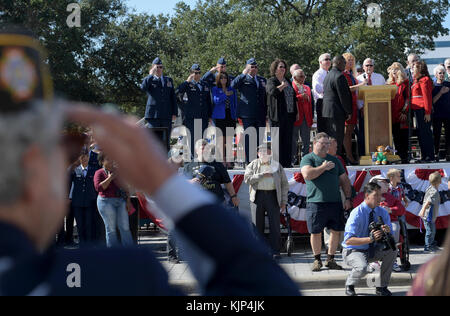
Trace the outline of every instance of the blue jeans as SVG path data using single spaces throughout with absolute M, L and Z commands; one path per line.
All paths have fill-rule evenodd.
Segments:
M 126 209 L 126 201 L 121 198 L 106 198 L 98 196 L 97 203 L 98 209 L 101 216 L 103 220 L 105 225 L 106 235 L 106 239 L 107 247 L 115 247 L 120 246 L 117 233 L 117 226 L 120 232 L 121 240 L 123 246 L 133 246 L 133 241 L 129 225 L 129 220 L 128 213 Z
M 436 245 L 435 241 L 436 227 L 435 223 L 424 220 L 423 222 L 426 230 L 425 239 L 425 249 L 429 249 Z

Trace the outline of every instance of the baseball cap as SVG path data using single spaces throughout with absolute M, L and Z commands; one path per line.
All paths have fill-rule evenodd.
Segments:
M 382 181 L 389 182 L 389 179 L 382 175 L 377 175 L 373 177 L 369 180 L 369 183 L 377 183 L 378 181 Z

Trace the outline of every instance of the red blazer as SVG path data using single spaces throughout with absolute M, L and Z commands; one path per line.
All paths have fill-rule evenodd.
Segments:
M 405 103 L 409 98 L 409 92 L 408 85 L 409 87 L 409 82 L 410 81 L 406 80 L 405 81 L 400 84 L 400 85 L 396 83 L 392 83 L 392 85 L 397 85 L 398 89 L 396 94 L 394 98 L 391 103 L 392 105 L 391 111 L 392 113 L 392 122 L 395 123 L 399 123 L 400 121 L 400 115 Z M 409 106 L 405 109 L 408 110 Z
M 425 76 L 419 79 L 420 80 L 415 80 L 411 90 L 411 99 L 412 109 L 415 110 L 421 109 L 425 109 L 425 114 L 431 114 L 432 110 L 432 94 L 433 86 L 432 82 L 430 78 Z
M 306 85 L 303 85 L 304 90 L 304 94 L 300 94 L 299 90 L 297 86 L 293 80 L 292 85 L 296 94 L 298 111 L 299 119 L 294 124 L 294 126 L 300 126 L 303 122 L 303 118 L 305 117 L 308 126 L 311 127 L 313 124 L 312 101 L 311 89 Z M 304 100 L 303 96 L 305 93 L 308 97 L 308 100 Z

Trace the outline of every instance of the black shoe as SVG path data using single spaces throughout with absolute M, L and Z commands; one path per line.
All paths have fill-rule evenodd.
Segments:
M 377 287 L 376 290 L 376 295 L 379 296 L 392 296 L 392 293 L 386 288 L 388 287 Z
M 346 286 L 345 289 L 345 294 L 348 296 L 357 296 L 357 294 L 356 293 L 353 285 L 349 285 L 351 286 Z

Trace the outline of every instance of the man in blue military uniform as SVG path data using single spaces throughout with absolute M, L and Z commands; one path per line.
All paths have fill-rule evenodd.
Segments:
M 258 71 L 258 67 L 256 59 L 252 58 L 247 61 L 247 64 L 241 75 L 237 76 L 232 82 L 230 86 L 240 91 L 240 97 L 237 108 L 237 116 L 243 120 L 244 130 L 250 127 L 256 128 L 257 135 L 259 144 L 260 137 L 259 128 L 266 126 L 267 107 L 266 86 L 266 79 L 257 75 Z M 249 157 L 249 142 L 246 136 L 245 153 L 246 151 L 246 162 L 256 159 L 256 146 L 254 149 L 254 157 Z
M 190 75 L 185 82 L 184 82 L 177 88 L 176 92 L 179 102 L 179 106 L 182 112 L 183 123 L 190 133 L 190 139 L 191 153 L 194 152 L 195 141 L 203 138 L 203 134 L 208 126 L 212 113 L 212 106 L 211 102 L 210 89 L 208 85 L 201 81 L 201 70 L 199 64 L 193 64 L 190 70 Z M 201 128 L 197 131 L 198 135 L 195 135 L 195 125 L 196 120 L 199 127 Z
M 95 217 L 97 210 L 96 202 L 97 198 L 97 192 L 95 191 L 93 179 L 95 174 L 89 165 L 89 150 L 84 149 L 80 157 L 80 163 L 73 171 L 70 176 L 70 183 L 73 183 L 72 192 L 71 207 L 73 208 L 75 217 L 77 224 L 78 233 L 80 242 L 80 246 L 83 246 L 94 241 Z
M 226 58 L 220 57 L 215 67 L 211 68 L 208 72 L 205 73 L 201 79 L 204 82 L 211 88 L 211 87 L 215 86 L 216 80 L 216 78 L 219 72 L 227 72 L 227 63 L 225 59 Z M 229 75 L 228 73 L 230 82 L 236 77 Z
M 145 117 L 149 127 L 163 127 L 168 129 L 168 135 L 170 135 L 172 123 L 176 118 L 178 113 L 174 86 L 172 78 L 163 76 L 163 64 L 160 58 L 158 57 L 152 61 L 152 67 L 149 72 L 149 76 L 144 79 L 141 85 L 141 90 L 147 93 L 148 98 L 146 106 Z

